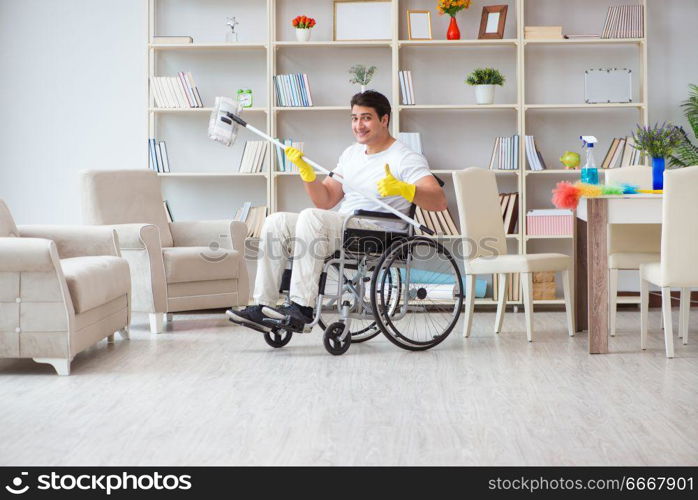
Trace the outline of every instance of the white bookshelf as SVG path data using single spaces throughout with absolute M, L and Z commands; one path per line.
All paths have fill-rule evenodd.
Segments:
M 559 180 L 576 180 L 580 171 L 564 170 L 557 159 L 565 150 L 580 151 L 578 135 L 593 134 L 601 139 L 597 151 L 599 163 L 612 137 L 628 135 L 635 123 L 647 124 L 647 38 L 619 39 L 525 40 L 524 25 L 561 25 L 571 32 L 601 31 L 609 4 L 640 3 L 646 7 L 646 0 L 590 0 L 583 5 L 573 0 L 501 0 L 508 8 L 504 39 L 477 40 L 482 4 L 476 2 L 457 16 L 463 40 L 444 40 L 449 16 L 437 16 L 434 0 L 393 0 L 393 31 L 389 41 L 332 41 L 332 0 L 212 0 L 204 4 L 148 0 L 147 76 L 173 76 L 178 71 L 191 71 L 204 100 L 204 108 L 182 109 L 157 108 L 149 91 L 146 112 L 149 136 L 167 141 L 172 173 L 162 174 L 163 190 L 176 218 L 204 218 L 229 218 L 244 201 L 267 205 L 270 211 L 299 210 L 310 205 L 296 173 L 275 171 L 275 153 L 270 171 L 253 174 L 236 172 L 246 140 L 261 140 L 243 129 L 231 149 L 208 140 L 206 130 L 215 95 L 234 95 L 238 88 L 252 88 L 254 106 L 243 111 L 244 120 L 276 137 L 290 137 L 305 143 L 305 151 L 317 162 L 332 169 L 341 151 L 353 141 L 348 122 L 348 101 L 359 88 L 348 83 L 348 68 L 353 64 L 377 65 L 378 69 L 369 87 L 384 93 L 392 103 L 391 132 L 421 132 L 424 153 L 434 172 L 443 179 L 452 217 L 459 224 L 451 173 L 470 166 L 487 167 L 495 137 L 533 134 L 549 169 L 544 171 L 528 171 L 522 143 L 518 171 L 495 170 L 501 192 L 520 192 L 518 234 L 506 235 L 510 252 L 562 251 L 574 256 L 575 236 L 526 236 L 525 215 L 528 209 L 551 207 L 550 191 Z M 602 66 L 633 68 L 633 102 L 625 104 L 585 104 L 578 90 L 585 69 Z M 315 107 L 277 107 L 272 76 L 281 73 L 307 73 Z M 496 90 L 495 105 L 475 105 L 473 89 L 464 83 L 465 75 L 476 67 L 494 66 L 505 74 L 506 84 Z M 431 10 L 433 40 L 408 40 L 405 13 L 409 9 Z M 298 14 L 310 15 L 318 21 L 309 42 L 297 42 L 289 21 Z M 417 105 L 401 105 L 398 70 L 412 70 Z M 241 42 L 224 43 L 225 16 L 238 16 Z M 154 35 L 190 35 L 196 43 L 171 45 L 150 43 Z M 440 237 L 447 244 L 455 244 L 459 237 Z M 537 304 L 564 304 L 558 299 Z M 478 305 L 492 303 L 489 298 L 477 301 Z

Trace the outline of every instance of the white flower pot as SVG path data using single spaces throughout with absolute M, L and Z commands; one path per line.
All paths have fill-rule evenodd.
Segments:
M 305 42 L 309 41 L 311 33 L 311 30 L 308 28 L 303 29 L 299 28 L 296 28 L 296 38 L 298 42 Z
M 366 91 L 366 87 L 365 85 L 361 85 L 360 88 L 360 92 L 363 93 Z
M 495 85 L 476 85 L 475 90 L 476 100 L 477 104 L 493 104 L 494 98 Z

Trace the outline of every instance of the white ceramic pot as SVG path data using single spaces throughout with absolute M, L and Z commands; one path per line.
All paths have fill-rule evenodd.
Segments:
M 476 100 L 477 104 L 493 104 L 494 100 L 495 85 L 476 85 L 475 88 Z
M 361 85 L 360 88 L 360 92 L 363 93 L 366 91 L 366 87 L 365 85 Z
M 309 41 L 311 33 L 311 29 L 307 28 L 306 29 L 296 28 L 296 38 L 298 42 L 305 42 Z

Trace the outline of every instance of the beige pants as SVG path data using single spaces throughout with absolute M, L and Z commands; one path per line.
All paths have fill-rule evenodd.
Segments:
M 291 300 L 303 306 L 314 307 L 318 292 L 318 285 L 325 259 L 340 248 L 342 228 L 346 215 L 322 209 L 310 208 L 297 213 L 277 212 L 267 217 L 261 229 L 258 264 L 253 297 L 255 304 L 276 306 L 279 296 L 279 290 L 283 273 L 286 267 L 289 255 L 293 255 L 293 264 L 290 291 Z M 351 221 L 351 227 L 378 228 L 370 223 Z

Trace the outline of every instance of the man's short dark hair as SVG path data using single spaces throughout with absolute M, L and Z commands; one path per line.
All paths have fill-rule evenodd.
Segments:
M 379 120 L 385 115 L 388 115 L 388 124 L 390 123 L 391 111 L 391 106 L 389 100 L 382 94 L 373 90 L 366 90 L 368 91 L 358 93 L 353 96 L 350 104 L 353 109 L 354 105 L 373 108 L 378 116 Z

